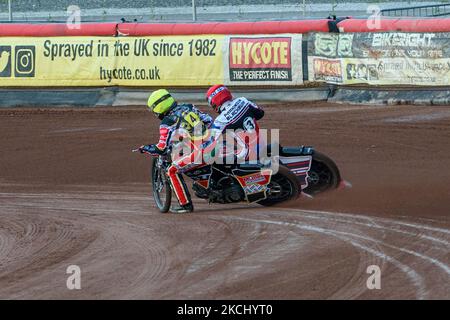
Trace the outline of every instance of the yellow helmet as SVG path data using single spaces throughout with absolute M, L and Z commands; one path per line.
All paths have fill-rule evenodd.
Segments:
M 175 100 L 167 90 L 163 89 L 159 89 L 159 90 L 154 91 L 150 96 L 147 104 L 149 109 L 154 112 L 154 113 L 160 117 L 166 114 L 174 104 Z

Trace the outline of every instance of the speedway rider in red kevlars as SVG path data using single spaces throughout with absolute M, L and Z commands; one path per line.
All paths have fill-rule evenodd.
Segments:
M 194 136 L 194 133 L 207 134 L 207 130 L 212 123 L 212 117 L 209 115 L 200 111 L 193 104 L 178 104 L 168 91 L 164 89 L 153 91 L 148 100 L 148 107 L 161 121 L 159 129 L 160 135 L 159 142 L 155 144 L 143 146 L 139 148 L 140 151 L 156 155 L 164 153 L 177 130 L 182 129 L 188 132 L 190 136 Z M 172 212 L 189 212 L 193 210 L 192 201 L 191 203 L 189 192 L 180 173 L 182 169 L 186 170 L 194 165 L 194 163 L 185 163 L 184 157 L 180 159 L 174 159 L 171 166 L 168 169 L 168 177 L 179 203 L 179 207 L 172 208 Z
M 190 134 L 199 132 L 198 126 L 209 128 L 209 132 L 205 133 L 202 128 L 202 139 L 208 138 L 199 148 L 192 147 L 190 152 L 177 159 L 173 159 L 172 164 L 167 171 L 174 192 L 178 199 L 180 207 L 171 211 L 180 212 L 191 212 L 193 208 L 190 196 L 181 174 L 186 171 L 203 165 L 213 158 L 222 160 L 232 155 L 233 161 L 243 161 L 256 159 L 259 140 L 259 128 L 256 121 L 264 117 L 264 111 L 254 103 L 243 97 L 234 99 L 228 88 L 223 85 L 214 85 L 207 91 L 206 96 L 208 103 L 219 115 L 211 125 L 211 117 L 201 112 L 192 105 L 177 105 L 175 101 L 165 89 L 154 91 L 149 99 L 148 106 L 162 121 L 160 128 L 160 142 L 155 145 L 142 146 L 139 150 L 153 154 L 159 154 L 163 153 L 174 131 L 180 128 L 187 129 Z M 227 145 L 220 146 L 224 133 L 232 135 L 233 143 L 233 150 L 227 150 Z M 219 146 L 219 154 L 214 154 Z

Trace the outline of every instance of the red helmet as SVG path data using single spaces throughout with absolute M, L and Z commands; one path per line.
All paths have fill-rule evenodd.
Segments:
M 217 112 L 219 112 L 221 106 L 227 101 L 232 100 L 232 95 L 228 88 L 226 86 L 222 85 L 215 85 L 211 87 L 210 87 L 206 94 L 206 98 L 208 102 L 209 105 Z

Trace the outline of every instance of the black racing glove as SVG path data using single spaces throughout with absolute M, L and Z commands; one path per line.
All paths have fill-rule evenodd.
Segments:
M 142 153 L 148 153 L 152 155 L 157 155 L 161 153 L 161 151 L 156 147 L 157 146 L 153 144 L 151 145 L 145 145 L 140 147 L 139 150 Z

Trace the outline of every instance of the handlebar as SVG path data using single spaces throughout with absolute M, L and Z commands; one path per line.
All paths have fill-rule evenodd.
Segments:
M 142 153 L 151 155 L 152 156 L 156 156 L 146 151 L 143 151 L 141 152 L 139 148 L 137 149 L 133 149 L 131 150 L 133 153 L 138 152 Z
M 140 148 L 136 148 L 138 149 L 132 149 L 131 151 L 132 153 L 139 152 L 147 154 L 150 154 L 152 156 L 161 156 L 159 155 L 152 154 L 146 151 L 141 152 Z M 160 154 L 165 156 L 169 154 L 170 154 L 172 148 L 170 145 L 163 154 Z

